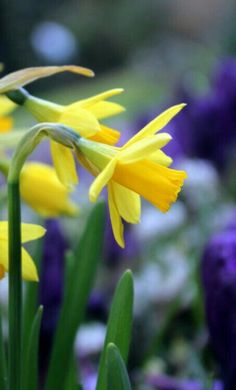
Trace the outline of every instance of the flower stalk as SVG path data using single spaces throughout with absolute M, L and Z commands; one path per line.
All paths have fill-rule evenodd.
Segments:
M 9 238 L 9 390 L 21 390 L 21 366 L 22 344 L 22 285 L 21 262 L 21 218 L 20 201 L 19 180 L 14 180 L 8 179 L 8 204 Z
M 73 131 L 63 126 L 48 124 L 41 124 L 34 127 L 23 136 L 16 149 L 9 169 L 8 178 L 8 230 L 9 236 L 9 390 L 21 390 L 22 346 L 22 284 L 21 231 L 20 185 L 20 178 L 21 170 L 27 158 L 39 143 L 44 136 L 49 137 L 67 147 L 73 148 L 75 143 L 80 135 L 73 133 Z

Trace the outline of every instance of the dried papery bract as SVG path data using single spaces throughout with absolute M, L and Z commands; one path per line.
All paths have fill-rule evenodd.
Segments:
M 0 79 L 0 93 L 3 94 L 9 91 L 15 90 L 39 79 L 51 76 L 60 73 L 67 71 L 77 74 L 83 75 L 89 77 L 93 77 L 94 73 L 92 70 L 82 67 L 74 65 L 68 65 L 64 66 L 58 66 L 38 67 L 26 68 L 9 74 Z

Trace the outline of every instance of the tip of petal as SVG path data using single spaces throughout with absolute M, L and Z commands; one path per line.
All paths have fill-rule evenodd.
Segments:
M 187 106 L 187 103 L 181 103 L 175 106 L 178 107 L 178 113 L 180 111 Z
M 119 246 L 123 249 L 125 248 L 125 242 L 124 241 L 120 241 L 119 243 L 118 241 Z
M 114 89 L 114 94 L 119 94 L 125 91 L 124 88 L 118 88 Z
M 96 203 L 97 198 L 97 194 L 93 191 L 89 190 L 89 198 L 90 202 L 94 203 L 95 201 Z

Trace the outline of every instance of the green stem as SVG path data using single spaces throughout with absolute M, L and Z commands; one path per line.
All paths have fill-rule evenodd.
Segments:
M 23 136 L 18 145 L 11 161 L 8 176 L 8 222 L 9 244 L 9 390 L 21 390 L 22 346 L 23 342 L 22 325 L 22 281 L 21 258 L 21 221 L 20 198 L 20 190 L 19 186 L 21 170 L 27 158 L 39 143 L 43 137 L 47 136 L 68 147 L 73 147 L 80 137 L 70 129 L 64 126 L 52 124 L 48 124 L 36 125 Z
M 8 180 L 8 209 L 9 243 L 9 390 L 21 390 L 21 369 L 22 335 L 22 287 L 21 264 L 21 220 L 20 201 L 19 180 L 13 181 Z

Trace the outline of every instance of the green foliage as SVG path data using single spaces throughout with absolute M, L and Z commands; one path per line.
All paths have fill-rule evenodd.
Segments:
M 90 215 L 79 245 L 74 254 L 74 261 L 71 261 L 67 274 L 68 279 L 66 283 L 66 290 L 55 337 L 45 390 L 50 390 L 55 389 L 60 390 L 64 390 L 67 376 L 69 369 L 73 352 L 73 345 L 77 330 L 83 319 L 86 306 L 96 273 L 97 267 L 100 260 L 103 240 L 105 219 L 105 208 L 104 203 L 97 203 L 93 209 Z
M 131 390 L 131 387 L 127 371 L 125 365 L 118 348 L 117 348 L 115 344 L 111 343 L 109 343 L 106 350 L 106 368 L 107 386 L 107 390 L 111 389 L 116 390 Z
M 23 368 L 24 372 L 22 389 L 27 390 L 38 390 L 38 360 L 39 346 L 39 342 L 40 328 L 43 310 L 43 306 L 40 306 L 35 316 L 32 326 L 30 334 L 29 341 L 26 358 L 26 362 Z
M 106 336 L 103 349 L 100 360 L 98 380 L 96 390 L 106 390 L 106 351 L 109 343 L 114 343 L 118 347 L 121 355 L 125 363 L 127 360 L 130 342 L 132 326 L 133 300 L 133 279 L 131 271 L 127 270 L 122 276 L 116 289 L 111 308 L 108 322 Z
M 23 334 L 22 357 L 22 362 L 23 370 L 22 381 L 25 382 L 25 375 L 29 375 L 27 368 L 27 359 L 28 349 L 31 331 L 32 327 L 37 311 L 37 310 L 39 283 L 33 282 L 27 282 L 26 285 L 23 304 Z M 39 272 L 41 266 L 42 250 L 42 241 L 40 240 L 34 243 L 34 251 L 33 249 L 34 254 L 33 258 Z

